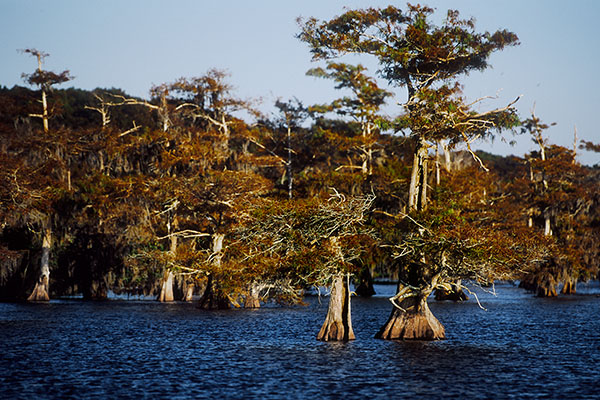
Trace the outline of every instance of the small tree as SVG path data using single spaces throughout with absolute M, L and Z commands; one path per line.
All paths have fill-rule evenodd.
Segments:
M 22 74 L 23 79 L 28 83 L 39 87 L 41 91 L 42 114 L 31 114 L 30 116 L 42 119 L 44 132 L 47 133 L 49 128 L 48 127 L 49 114 L 47 100 L 47 93 L 51 91 L 53 85 L 63 83 L 73 79 L 68 70 L 58 73 L 47 71 L 42 69 L 43 61 L 50 54 L 31 48 L 22 50 L 22 52 L 27 53 L 37 58 L 38 66 L 37 70 L 31 74 Z
M 535 105 L 531 112 L 531 117 L 522 121 L 521 132 L 530 134 L 532 140 L 539 146 L 539 157 L 542 164 L 546 163 L 546 153 L 548 145 L 547 139 L 543 135 L 543 131 L 556 124 L 557 123 L 547 124 L 543 123 L 535 114 Z M 544 233 L 547 237 L 552 235 L 550 208 L 541 211 L 544 217 Z M 548 187 L 548 183 L 545 174 L 544 169 L 542 168 L 539 181 L 541 182 L 541 192 L 547 191 Z M 535 183 L 534 168 L 535 161 L 530 158 L 530 180 Z M 531 216 L 530 214 L 528 223 L 531 227 L 532 223 Z
M 306 75 L 331 79 L 336 83 L 335 89 L 349 89 L 352 93 L 352 97 L 345 97 L 334 100 L 331 104 L 311 107 L 312 111 L 333 112 L 345 116 L 349 116 L 355 121 L 359 123 L 361 128 L 361 142 L 358 148 L 361 153 L 362 163 L 361 170 L 364 175 L 372 175 L 374 136 L 384 119 L 378 113 L 385 101 L 392 93 L 378 87 L 376 81 L 365 74 L 366 68 L 359 64 L 355 66 L 341 63 L 328 63 L 327 71 L 321 68 L 310 69 Z
M 231 126 L 234 120 L 231 116 L 232 112 L 250 108 L 249 102 L 234 97 L 232 93 L 232 87 L 227 81 L 229 74 L 223 70 L 211 69 L 203 76 L 191 78 L 181 78 L 168 86 L 169 93 L 172 99 L 178 103 L 176 110 L 182 112 L 184 116 L 189 118 L 194 122 L 199 119 L 206 122 L 210 126 L 216 126 L 223 138 L 226 143 L 230 136 Z
M 306 109 L 298 99 L 294 98 L 293 100 L 283 101 L 277 100 L 275 104 L 280 113 L 278 124 L 286 129 L 286 148 L 287 158 L 285 163 L 288 187 L 288 198 L 292 200 L 293 194 L 293 157 L 294 151 L 292 148 L 292 135 L 293 131 L 298 129 L 303 120 L 307 117 Z

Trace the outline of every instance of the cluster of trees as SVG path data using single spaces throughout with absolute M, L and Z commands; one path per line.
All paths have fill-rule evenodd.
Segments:
M 72 79 L 67 70 L 59 74 L 43 70 L 44 53 L 34 49 L 24 51 L 38 58 L 38 70 L 23 77 L 38 90 L 17 87 L 0 89 L 0 295 L 5 299 L 47 300 L 51 297 L 78 294 L 91 299 L 105 299 L 109 292 L 154 295 L 161 301 L 196 299 L 201 308 L 258 307 L 263 302 L 299 303 L 306 288 L 327 286 L 331 293 L 328 315 L 317 337 L 322 340 L 354 339 L 350 315 L 351 280 L 360 295 L 373 295 L 373 278 L 397 279 L 398 285 L 390 317 L 377 336 L 386 339 L 442 339 L 445 330 L 426 305 L 428 296 L 435 291 L 437 298 L 465 298 L 463 281 L 486 286 L 499 279 L 520 281 L 522 286 L 542 297 L 575 292 L 577 280 L 597 278 L 600 257 L 599 170 L 576 162 L 577 141 L 572 150 L 550 144 L 543 132 L 548 126 L 533 114 L 520 119 L 512 103 L 481 113 L 461 96 L 460 78 L 470 71 L 486 69 L 490 54 L 519 43 L 512 32 L 477 33 L 473 20 L 462 20 L 457 11 L 450 11 L 441 25 L 432 24 L 432 8 L 408 5 L 405 11 L 396 8 L 351 10 L 329 21 L 299 20 L 299 39 L 308 44 L 315 60 L 327 60 L 326 67 L 309 70 L 307 74 L 330 80 L 344 95 L 331 103 L 306 106 L 296 99 L 276 101 L 277 115 L 261 115 L 251 102 L 236 97 L 225 72 L 217 70 L 153 87 L 150 101 L 132 97 L 117 89 L 101 90 L 53 89 L 52 85 Z M 540 149 L 523 157 L 499 157 L 470 150 L 473 142 L 507 131 L 530 135 Z M 407 88 L 408 97 L 402 99 L 380 86 L 362 65 L 349 65 L 335 60 L 351 52 L 374 56 L 380 64 L 380 75 L 393 87 Z M 380 110 L 387 100 L 403 104 L 398 116 L 386 117 Z M 250 123 L 238 117 L 241 110 L 255 117 Z M 581 148 L 598 151 L 597 144 L 581 142 Z

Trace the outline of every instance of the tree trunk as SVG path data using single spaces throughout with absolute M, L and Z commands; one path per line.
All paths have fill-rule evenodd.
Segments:
M 209 310 L 221 310 L 230 308 L 230 303 L 226 296 L 222 292 L 219 287 L 216 278 L 215 280 L 211 274 L 208 278 L 207 285 L 203 295 L 202 296 L 199 301 L 198 308 Z
M 163 91 L 161 94 L 161 104 L 159 108 L 158 109 L 158 114 L 161 121 L 162 128 L 163 132 L 167 132 L 169 130 L 170 126 L 170 121 L 169 114 L 168 105 L 166 97 L 166 93 Z
M 400 304 L 399 308 L 395 306 L 386 324 L 380 330 L 377 334 L 376 338 L 391 340 L 438 340 L 445 339 L 445 330 L 443 326 L 435 317 L 431 312 L 427 303 L 427 298 L 430 292 L 427 292 L 404 298 Z
M 48 114 L 47 97 L 45 89 L 42 88 L 42 98 L 43 112 L 42 116 L 43 122 L 43 128 L 45 133 L 48 133 L 49 129 L 48 120 L 49 119 Z
M 420 211 L 425 209 L 427 201 L 427 142 L 422 138 L 420 138 L 416 145 L 413 160 L 413 165 L 409 190 L 409 211 Z
M 557 293 L 556 288 L 554 285 L 541 285 L 537 287 L 537 291 L 536 296 L 539 297 L 557 297 Z
M 340 275 L 334 278 L 332 285 L 327 315 L 326 319 L 317 336 L 317 340 L 328 341 L 345 341 L 354 340 L 355 336 L 352 328 L 351 315 L 350 289 L 349 286 L 349 275 Z
M 567 277 L 561 290 L 561 294 L 563 294 L 568 295 L 577 293 L 576 292 L 576 281 L 571 278 L 572 277 Z
M 364 145 L 362 149 L 364 153 L 365 158 L 362 165 L 361 169 L 363 174 L 370 176 L 372 175 L 372 170 L 373 156 L 372 145 L 370 141 L 372 133 L 372 127 L 369 121 L 365 122 L 362 130 L 363 134 L 363 138 L 365 141 L 369 140 L 369 143 Z
M 450 172 L 452 170 L 452 166 L 451 155 L 448 143 L 441 142 L 441 144 L 444 154 L 445 160 L 444 167 L 446 171 L 446 172 Z
M 440 184 L 440 168 L 439 153 L 439 149 L 440 143 L 438 140 L 435 151 L 435 172 L 436 182 L 436 186 L 439 186 Z
M 209 275 L 208 277 L 206 289 L 200 299 L 198 307 L 205 309 L 226 309 L 230 308 L 230 300 L 224 295 L 219 286 L 218 281 L 213 275 Z M 217 271 L 220 269 L 221 263 L 224 234 L 216 233 L 212 237 L 212 261 Z
M 182 301 L 190 302 L 193 298 L 193 295 L 195 287 L 194 283 L 190 282 L 185 282 L 183 283 L 182 294 Z
M 372 274 L 369 268 L 365 267 L 360 273 L 358 277 L 355 281 L 356 286 L 355 291 L 358 296 L 365 297 L 369 297 L 375 294 L 374 284 Z
M 292 200 L 293 194 L 293 186 L 292 163 L 292 159 L 291 136 L 291 129 L 288 121 L 287 136 L 287 151 L 288 159 L 286 165 L 287 170 L 288 186 L 288 198 Z
M 42 254 L 40 262 L 40 275 L 32 292 L 27 300 L 30 301 L 49 301 L 49 275 L 50 277 L 49 261 L 52 237 L 52 230 L 48 227 L 43 227 L 42 250 Z
M 257 285 L 254 281 L 249 287 L 246 293 L 244 300 L 244 308 L 260 308 L 260 293 L 258 283 Z
M 558 283 L 553 274 L 547 271 L 540 271 L 538 272 L 524 276 L 519 285 L 519 287 L 523 288 L 528 291 L 533 292 L 538 297 L 557 297 L 557 290 L 556 288 Z
M 450 284 L 451 288 L 450 290 L 442 289 L 437 289 L 434 291 L 435 301 L 443 301 L 448 300 L 456 302 L 468 300 L 468 296 L 464 292 L 461 287 L 461 280 L 459 280 L 454 283 Z
M 546 213 L 545 212 L 544 219 L 545 217 L 545 222 L 544 235 L 547 236 L 552 236 L 551 222 L 550 215 Z
M 557 297 L 557 287 L 558 283 L 554 276 L 550 273 L 545 273 L 538 277 L 537 284 L 536 293 L 537 297 Z
M 174 278 L 173 273 L 170 269 L 164 273 L 162 281 L 161 290 L 160 295 L 159 293 L 158 301 L 163 302 L 173 302 L 174 300 L 173 288 L 174 284 Z M 178 222 L 176 215 L 172 218 L 172 222 L 167 225 L 169 235 L 170 245 L 170 252 L 173 258 L 175 257 L 178 243 L 177 242 L 177 236 L 172 233 L 178 229 Z
M 161 302 L 174 302 L 173 287 L 173 273 L 169 270 L 164 273 L 162 281 L 161 290 L 158 300 Z

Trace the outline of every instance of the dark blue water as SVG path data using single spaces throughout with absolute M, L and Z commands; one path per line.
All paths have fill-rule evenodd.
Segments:
M 52 301 L 48 304 L 0 304 L 0 399 L 90 398 L 237 398 L 241 399 L 346 398 L 391 399 L 464 398 L 468 399 L 531 398 L 600 398 L 600 288 L 596 285 L 577 287 L 584 294 L 554 299 L 538 299 L 508 284 L 497 287 L 498 297 L 482 294 L 481 299 L 487 311 L 481 310 L 473 300 L 465 303 L 431 303 L 431 309 L 446 328 L 446 341 L 408 343 L 377 340 L 372 337 L 389 316 L 392 307 L 387 298 L 353 299 L 353 322 L 357 340 L 346 344 L 317 342 L 315 337 L 326 314 L 326 299 L 308 298 L 309 306 L 289 308 L 270 307 L 257 310 L 200 311 L 191 304 L 161 304 L 150 301 L 111 301 L 98 303 L 76 300 Z M 391 294 L 392 287 L 379 288 Z

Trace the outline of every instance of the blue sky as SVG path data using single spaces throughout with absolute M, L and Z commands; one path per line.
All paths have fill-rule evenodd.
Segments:
M 197 76 L 214 67 L 228 70 L 237 94 L 244 98 L 262 98 L 265 110 L 269 110 L 276 99 L 296 97 L 306 104 L 325 102 L 339 96 L 328 81 L 305 76 L 305 71 L 318 65 L 311 62 L 307 46 L 294 38 L 298 30 L 295 19 L 300 16 L 327 19 L 339 14 L 346 8 L 382 7 L 392 4 L 403 9 L 406 2 L 345 0 L 222 0 L 218 1 L 190 0 L 0 0 L 0 85 L 11 87 L 16 84 L 24 85 L 20 73 L 33 71 L 37 65 L 32 57 L 18 53 L 16 49 L 37 48 L 50 54 L 44 68 L 56 71 L 69 69 L 76 79 L 66 85 L 87 89 L 99 87 L 118 87 L 133 95 L 147 97 L 151 86 L 179 78 Z M 420 1 L 437 9 L 439 18 L 443 18 L 448 8 L 459 10 L 464 17 L 476 17 L 478 31 L 506 28 L 518 34 L 522 45 L 494 54 L 491 60 L 493 68 L 481 73 L 474 73 L 464 79 L 465 93 L 469 99 L 497 95 L 497 99 L 484 102 L 481 109 L 500 107 L 522 94 L 517 106 L 522 117 L 528 116 L 534 104 L 537 115 L 547 122 L 557 122 L 556 126 L 546 131 L 551 142 L 571 147 L 575 125 L 580 139 L 600 142 L 596 119 L 600 109 L 600 0 L 576 0 L 569 2 L 554 0 L 448 0 Z M 492 153 L 521 155 L 536 148 L 529 138 L 518 137 L 516 146 L 512 147 L 500 140 L 476 146 Z M 600 154 L 582 152 L 578 159 L 585 164 L 600 164 Z M 375 74 L 376 65 L 372 59 L 359 59 Z M 398 103 L 407 99 L 404 91 L 395 89 Z M 400 110 L 392 104 L 385 110 L 392 115 Z

